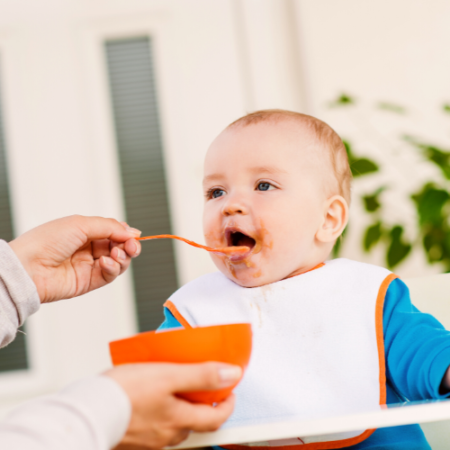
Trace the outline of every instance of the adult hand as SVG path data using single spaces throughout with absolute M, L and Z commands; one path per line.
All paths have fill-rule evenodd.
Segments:
M 215 407 L 208 405 L 191 403 L 176 396 L 177 392 L 220 389 L 235 383 L 242 375 L 241 367 L 211 362 L 199 364 L 137 364 L 118 366 L 104 374 L 116 381 L 125 391 L 131 401 L 132 409 L 132 414 L 128 429 L 122 441 L 114 450 L 138 450 L 159 449 L 168 445 L 175 445 L 187 438 L 189 431 L 215 431 L 230 415 L 234 407 L 234 394 Z
M 134 239 L 140 235 L 140 231 L 129 227 L 126 223 L 121 223 L 115 220 L 98 217 L 87 217 L 74 215 L 46 223 L 25 233 L 9 243 L 35 284 L 42 303 L 75 297 L 79 296 L 110 283 L 128 268 L 132 257 L 138 256 L 141 250 L 140 243 Z

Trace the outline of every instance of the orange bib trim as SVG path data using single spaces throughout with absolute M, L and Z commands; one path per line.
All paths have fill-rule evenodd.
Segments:
M 189 323 L 181 314 L 173 303 L 169 300 L 167 300 L 164 304 L 163 306 L 167 308 L 179 322 L 185 329 L 193 328 Z

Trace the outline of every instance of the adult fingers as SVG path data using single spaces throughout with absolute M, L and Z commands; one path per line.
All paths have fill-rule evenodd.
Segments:
M 130 257 L 138 257 L 141 252 L 141 243 L 138 241 L 134 239 L 128 239 L 124 244 L 124 249 L 126 252 Z
M 207 362 L 209 363 L 174 365 L 168 364 L 166 369 L 167 371 L 167 379 L 170 391 L 174 393 L 201 390 L 215 390 L 229 386 L 237 382 L 242 377 L 242 371 L 241 367 L 217 362 Z
M 235 402 L 235 397 L 233 393 L 225 400 L 214 407 L 201 404 L 191 404 L 186 402 L 183 409 L 181 410 L 184 417 L 186 417 L 187 421 L 185 425 L 188 429 L 199 432 L 215 431 L 224 423 L 231 414 L 234 408 Z
M 186 439 L 189 435 L 190 430 L 188 429 L 184 429 L 182 430 L 178 430 L 173 437 L 169 440 L 165 446 L 174 446 L 180 443 Z
M 124 242 L 132 238 L 139 237 L 141 233 L 139 230 L 129 227 L 123 225 L 115 219 L 104 218 L 100 217 L 95 217 L 73 216 L 71 219 L 74 223 L 84 233 L 88 240 L 92 240 L 109 239 L 118 242 Z
M 94 258 L 94 259 L 98 259 L 103 256 L 109 256 L 110 254 L 110 247 L 111 241 L 107 239 L 102 239 L 100 240 L 96 240 L 92 242 L 92 254 Z
M 92 252 L 94 259 L 98 259 L 103 256 L 112 257 L 115 261 L 121 265 L 121 273 L 123 273 L 128 267 L 130 263 L 130 257 L 135 257 L 139 255 L 141 248 L 139 243 L 134 239 L 130 239 L 124 243 L 120 244 L 106 239 L 101 240 L 92 241 Z
M 118 247 L 123 250 L 131 257 L 136 257 L 140 254 L 141 250 L 141 246 L 140 242 L 134 239 L 130 239 L 125 242 L 126 243 L 111 242 L 111 251 L 114 247 Z
M 131 259 L 123 249 L 117 246 L 111 249 L 111 258 L 117 262 L 120 266 L 120 274 L 126 271 L 130 264 L 131 263 Z
M 102 256 L 99 260 L 99 269 L 101 273 L 102 278 L 106 283 L 110 283 L 116 279 L 121 273 L 122 268 L 120 264 L 110 257 L 106 256 Z M 94 273 L 96 270 L 94 267 Z M 99 286 L 95 286 L 96 289 Z M 95 278 L 95 273 L 93 275 Z

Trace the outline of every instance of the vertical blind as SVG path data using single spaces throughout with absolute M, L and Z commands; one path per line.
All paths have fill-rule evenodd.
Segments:
M 0 239 L 8 241 L 12 240 L 14 236 L 13 229 L 13 222 L 9 189 L 7 165 L 6 160 L 5 137 L 2 104 L 1 79 L 0 80 Z M 28 368 L 26 342 L 24 334 L 19 332 L 14 342 L 8 346 L 0 350 L 0 372 L 15 370 L 22 370 Z
M 148 36 L 128 39 L 112 40 L 105 42 L 105 49 L 120 165 L 125 208 L 128 224 L 143 231 L 144 235 L 163 234 L 171 233 L 171 226 L 157 99 L 155 87 L 151 40 Z M 163 303 L 177 288 L 176 267 L 172 240 L 157 240 L 144 243 L 141 255 L 133 261 L 132 268 L 139 327 L 143 331 L 157 328 L 163 320 Z

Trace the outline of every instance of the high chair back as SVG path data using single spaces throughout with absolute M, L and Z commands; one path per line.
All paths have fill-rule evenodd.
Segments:
M 431 276 L 412 278 L 404 280 L 410 290 L 412 302 L 420 311 L 431 314 L 439 320 L 447 330 L 450 330 L 450 274 L 440 274 Z M 444 421 L 421 424 L 423 430 L 430 445 L 433 450 L 448 450 L 450 441 L 450 421 Z
M 450 330 L 450 274 L 439 274 L 430 276 L 411 278 L 403 280 L 406 283 L 410 290 L 412 302 L 419 310 L 433 315 L 443 324 L 446 329 Z

